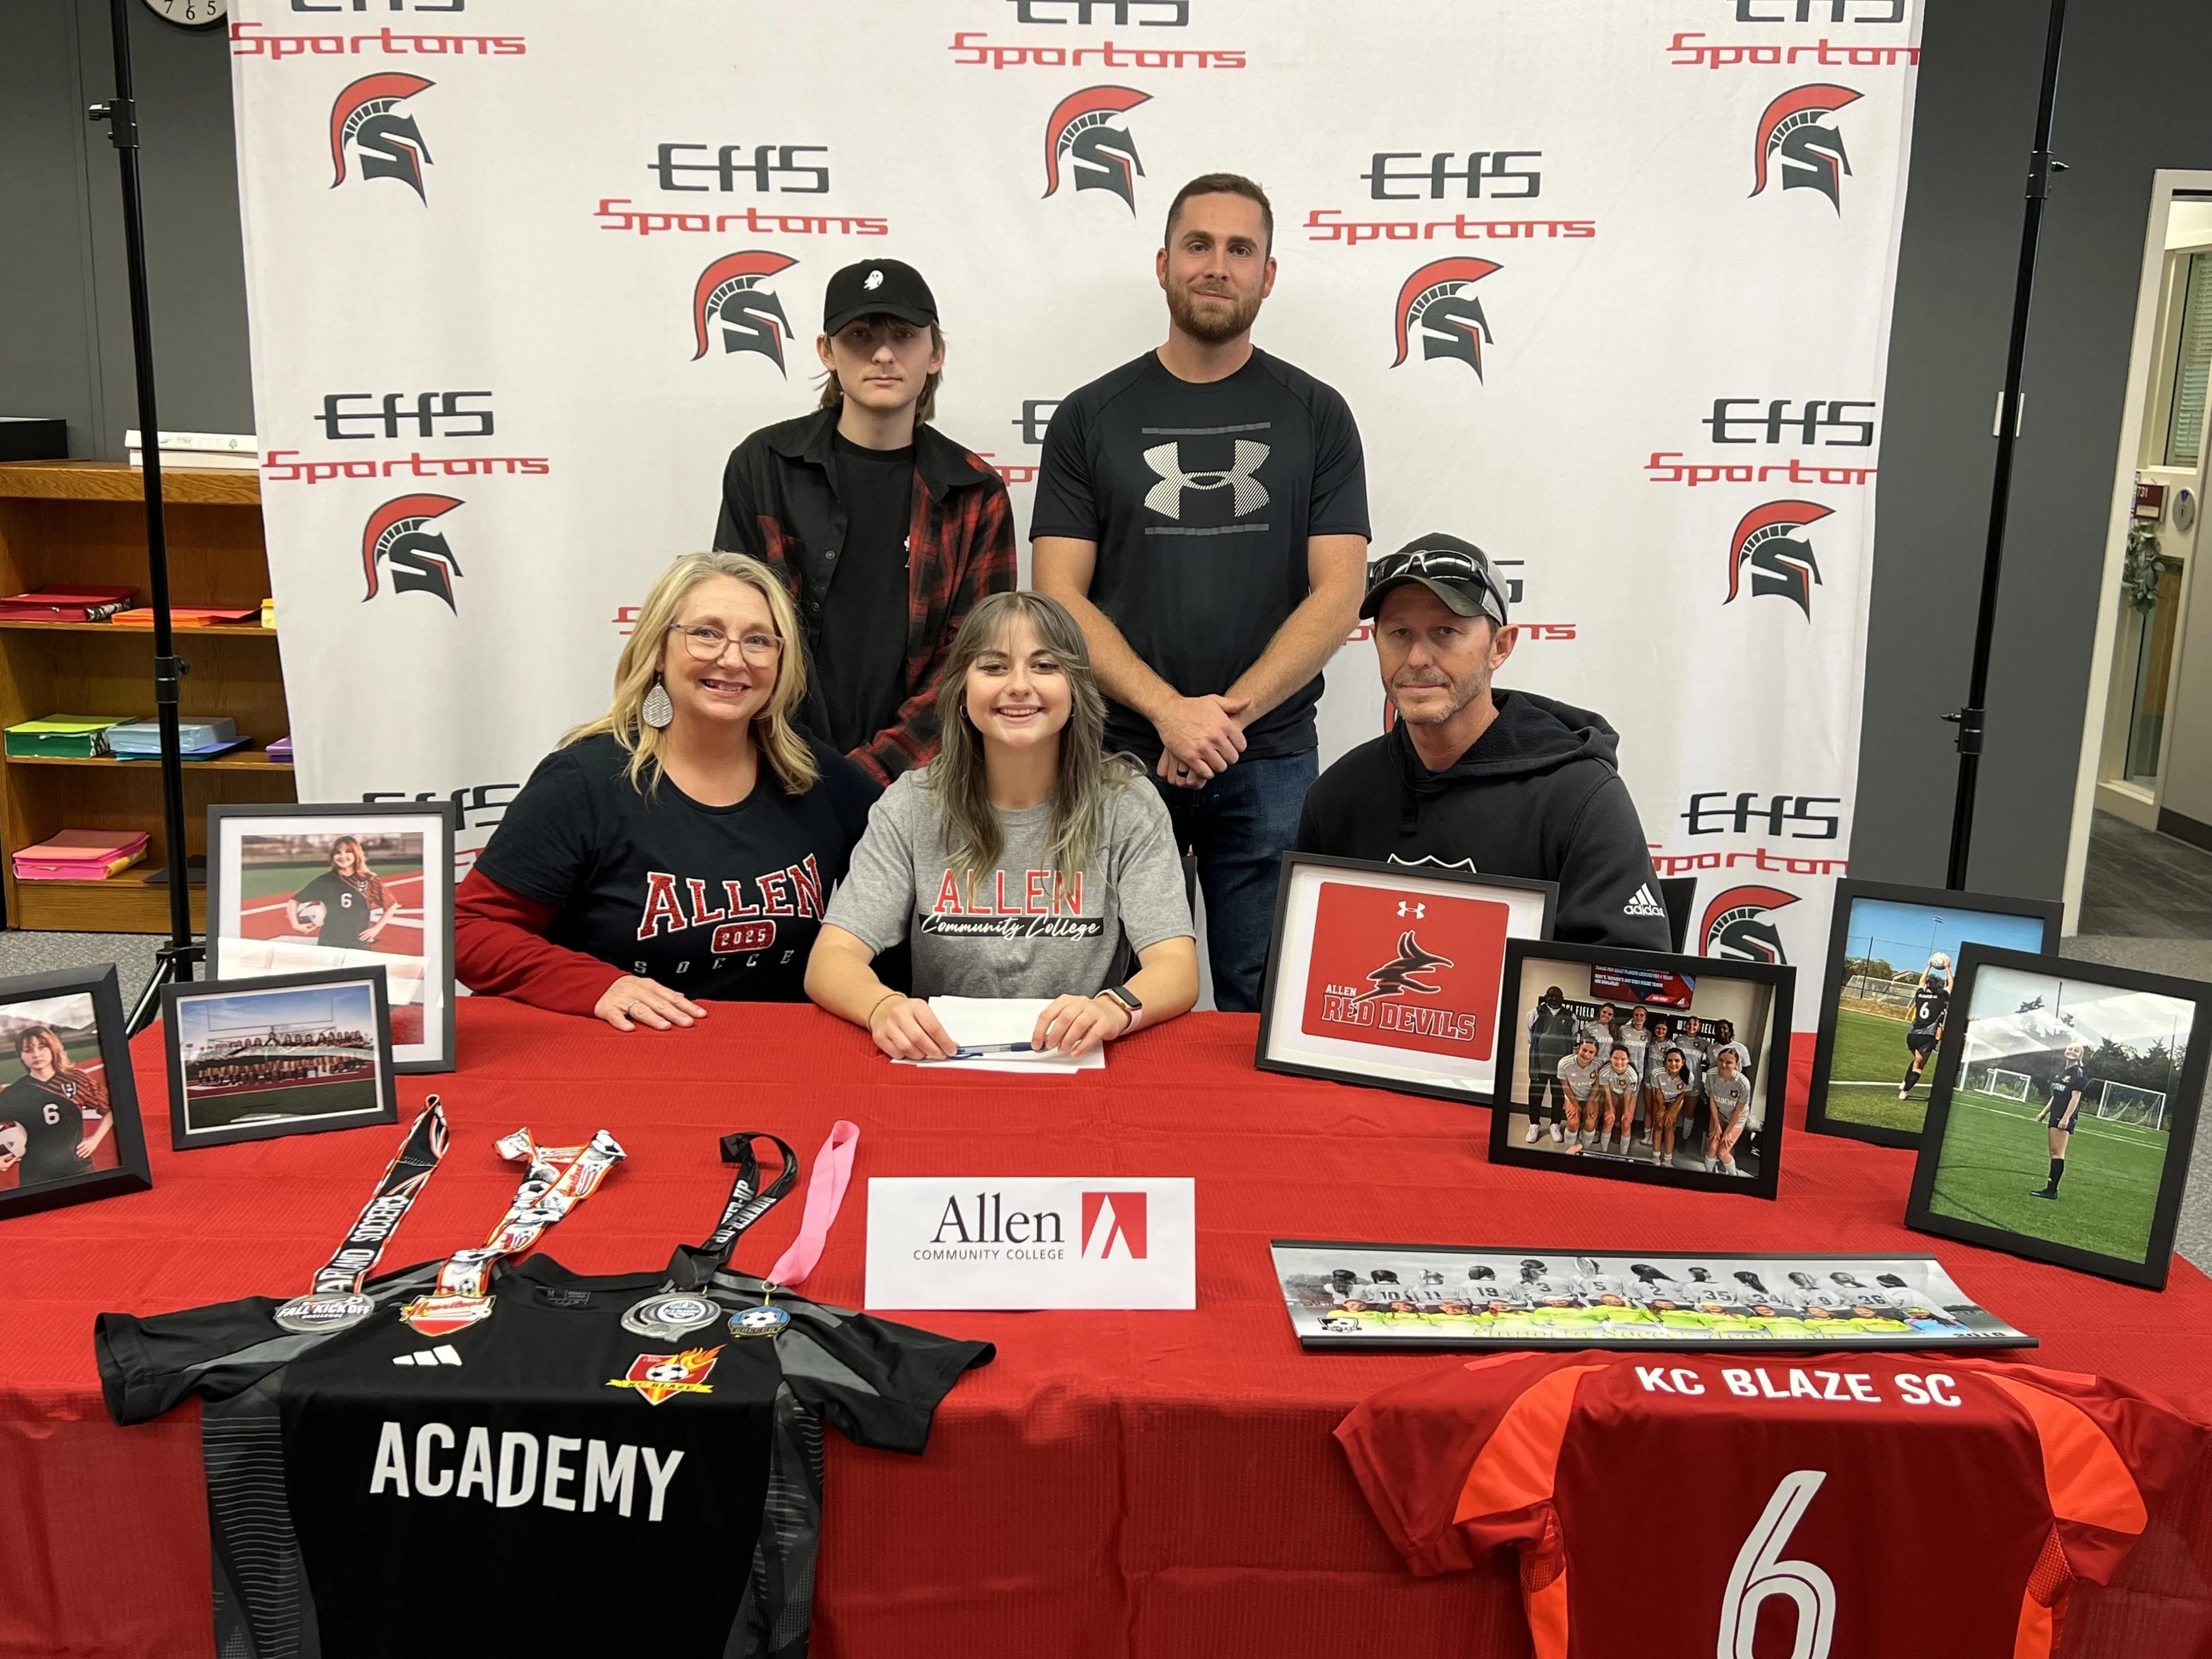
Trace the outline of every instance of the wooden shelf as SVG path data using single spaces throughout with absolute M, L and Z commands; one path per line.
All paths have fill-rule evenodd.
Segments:
M 102 767 L 148 770 L 158 778 L 161 766 L 157 758 L 123 760 L 112 756 L 87 757 L 5 756 L 4 763 L 9 766 L 32 765 L 38 766 Z M 203 760 L 185 759 L 181 763 L 187 769 L 292 772 L 293 763 L 270 760 L 263 750 L 232 751 L 232 753 Z
M 110 463 L 0 463 L 0 593 L 63 585 L 148 587 L 141 472 Z M 176 647 L 193 665 L 180 686 L 180 713 L 186 718 L 229 716 L 252 750 L 183 764 L 187 854 L 204 855 L 206 812 L 211 804 L 292 801 L 297 796 L 293 768 L 267 760 L 265 746 L 291 730 L 275 632 L 254 623 L 176 629 Z M 0 727 L 62 712 L 148 709 L 151 705 L 150 629 L 104 623 L 0 622 Z M 167 863 L 157 761 L 21 756 L 0 762 L 0 854 L 46 840 L 64 828 L 149 833 L 148 868 Z M 195 471 L 163 473 L 173 604 L 181 606 L 249 605 L 270 593 L 258 474 Z M 10 858 L 0 857 L 9 927 L 165 933 L 168 927 L 167 888 L 143 884 L 138 867 L 103 883 L 15 883 Z M 194 916 L 204 915 L 204 889 L 193 890 Z

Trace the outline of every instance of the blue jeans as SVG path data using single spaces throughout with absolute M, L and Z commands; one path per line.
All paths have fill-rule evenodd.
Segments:
M 1262 759 L 1242 759 L 1196 790 L 1176 787 L 1155 776 L 1153 781 L 1169 809 L 1178 848 L 1195 854 L 1205 906 L 1208 951 L 1217 1007 L 1226 1012 L 1258 1012 L 1272 933 L 1281 858 L 1293 842 L 1306 793 L 1318 775 L 1317 750 Z

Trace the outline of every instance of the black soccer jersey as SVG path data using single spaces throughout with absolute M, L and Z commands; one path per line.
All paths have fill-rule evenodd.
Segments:
M 58 1078 L 47 1083 L 26 1075 L 0 1091 L 0 1123 L 19 1123 L 27 1139 L 18 1178 L 26 1186 L 83 1172 L 94 1166 L 76 1154 L 88 1117 L 96 1120 L 98 1115 L 80 1105 L 76 1098 L 78 1085 L 71 1078 Z
M 362 933 L 375 922 L 366 884 L 358 886 L 331 869 L 317 876 L 294 896 L 295 903 L 316 902 L 324 906 L 324 918 L 317 936 L 318 945 L 343 948 L 360 948 Z
M 142 1423 L 198 1394 L 215 1559 L 216 1650 L 230 1659 L 319 1653 L 325 1659 L 526 1653 L 538 1659 L 648 1652 L 671 1659 L 801 1659 L 806 1652 L 821 1509 L 823 1419 L 863 1445 L 920 1454 L 937 1404 L 965 1370 L 989 1361 L 994 1350 L 780 1293 L 791 1322 L 780 1336 L 738 1337 L 728 1317 L 763 1299 L 758 1279 L 718 1272 L 701 1293 L 723 1308 L 713 1322 L 673 1341 L 631 1334 L 621 1316 L 682 1268 L 668 1273 L 585 1279 L 538 1256 L 496 1278 L 489 1317 L 441 1338 L 419 1337 L 393 1310 L 435 1279 L 434 1261 L 372 1282 L 378 1313 L 349 1329 L 295 1336 L 272 1323 L 273 1299 L 259 1297 L 149 1319 L 102 1314 L 94 1334 L 106 1401 L 118 1423 Z
M 2049 1113 L 2055 1121 L 2065 1114 L 2070 1097 L 2078 1092 L 2086 1095 L 2087 1081 L 2084 1066 L 2078 1062 L 2068 1066 L 2051 1080 Z M 4 1100 L 4 1095 L 0 1095 L 0 1100 Z
M 1948 991 L 1933 986 L 1923 986 L 1915 993 L 1911 1008 L 1909 1036 L 1917 1038 L 1925 1037 L 1932 1040 L 1946 1017 L 1950 998 Z

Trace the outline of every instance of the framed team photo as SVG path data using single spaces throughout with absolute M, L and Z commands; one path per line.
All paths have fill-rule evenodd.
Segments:
M 1918 1146 L 1933 1078 L 1933 1061 L 1949 1016 L 1960 952 L 1968 942 L 2042 955 L 2057 951 L 2063 907 L 2057 902 L 1844 879 L 1837 884 L 1806 1125 L 1813 1131 L 1900 1147 Z
M 1969 945 L 1961 951 L 1952 1020 L 1943 1036 L 1905 1219 L 1911 1227 L 2156 1289 L 2165 1287 L 2206 1077 L 2212 985 L 2105 965 Z
M 2034 1347 L 2037 1340 L 1978 1305 L 1932 1257 L 1663 1253 L 1593 1254 L 1570 1249 L 1515 1249 L 1274 1239 L 1272 1258 L 1294 1332 L 1307 1351 L 1638 1348 L 1661 1351 L 1911 1349 L 1974 1350 Z
M 112 965 L 0 979 L 0 1218 L 147 1189 L 152 1184 L 128 1048 L 116 969 Z
M 172 1146 L 178 1150 L 398 1122 L 385 967 L 380 965 L 240 981 L 172 984 L 163 988 L 162 1019 L 167 1054 Z
M 1771 1199 L 1776 1195 L 1783 1138 L 1794 969 L 1785 965 L 1547 941 L 1511 940 L 1505 951 L 1500 1046 L 1488 1144 L 1491 1162 Z
M 1548 939 L 1557 884 L 1291 852 L 1284 857 L 1263 995 L 1255 1064 L 1261 1068 L 1484 1104 L 1494 1087 L 1504 954 L 1509 940 Z
M 393 1069 L 403 1073 L 453 1071 L 454 1065 L 453 928 L 453 809 L 447 803 L 218 804 L 209 808 L 207 969 L 210 978 L 225 981 L 374 966 L 385 968 L 389 988 Z

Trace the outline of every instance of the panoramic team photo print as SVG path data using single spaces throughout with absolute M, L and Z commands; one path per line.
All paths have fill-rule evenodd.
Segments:
M 1516 939 L 1507 945 L 1498 1090 L 1492 1105 L 1491 1161 L 1773 1196 L 1778 1164 L 1793 969 L 1771 964 Z
M 1933 1061 L 1952 1010 L 1959 953 L 1968 942 L 2037 954 L 2056 949 L 2063 908 L 2057 902 L 1845 880 L 1838 884 L 1808 1104 L 1808 1128 L 1889 1146 L 1917 1146 L 1933 1081 Z
M 1952 1018 L 1941 1053 L 1907 1218 L 1911 1225 L 2141 1284 L 2164 1285 L 2205 1074 L 2205 1018 L 2212 987 L 2119 969 L 1970 945 L 1963 951 Z
M 177 1150 L 325 1129 L 398 1121 L 390 1060 L 390 1023 L 380 966 L 252 981 L 165 987 L 163 1018 L 169 1054 L 173 1142 Z

